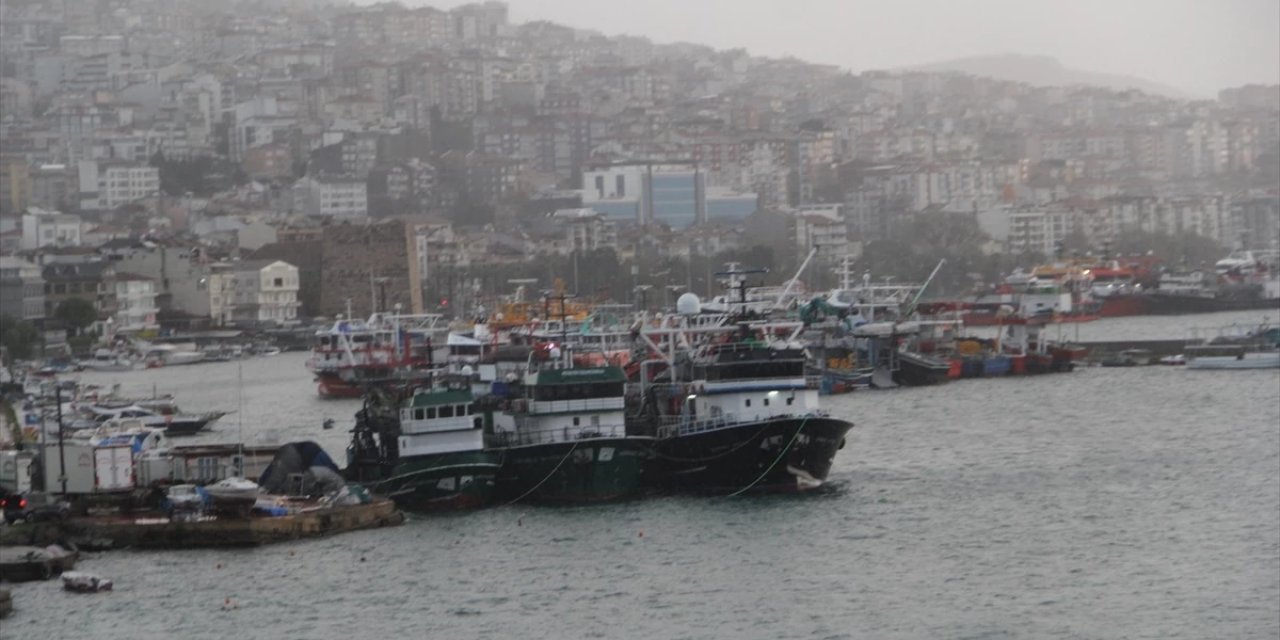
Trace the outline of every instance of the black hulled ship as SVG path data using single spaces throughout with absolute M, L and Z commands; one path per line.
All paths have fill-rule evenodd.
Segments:
M 803 325 L 797 322 L 728 322 L 687 314 L 667 319 L 669 326 L 642 331 L 648 359 L 637 367 L 638 382 L 629 430 L 655 436 L 654 454 L 645 470 L 649 485 L 662 491 L 726 494 L 750 491 L 797 491 L 820 487 L 826 480 L 837 451 L 843 447 L 851 422 L 829 416 L 820 409 L 817 384 L 809 384 L 805 376 L 806 352 L 797 337 Z

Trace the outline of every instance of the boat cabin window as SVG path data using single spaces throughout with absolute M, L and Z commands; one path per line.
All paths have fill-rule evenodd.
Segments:
M 435 419 L 437 416 L 437 412 L 435 407 L 430 407 L 426 409 L 426 419 Z
M 604 398 L 619 397 L 623 395 L 623 384 L 619 382 L 606 383 L 563 385 L 550 385 L 534 387 L 533 399 L 539 401 Z
M 750 407 L 751 405 L 751 398 L 750 400 L 749 398 L 745 400 L 745 405 L 746 407 Z
M 787 359 L 779 361 L 767 361 L 753 360 L 740 363 L 720 364 L 706 368 L 705 376 L 708 381 L 769 378 L 774 377 L 800 377 L 804 375 L 804 359 Z
M 794 400 L 794 397 L 788 397 L 786 400 L 786 404 L 789 406 L 793 404 Z
M 769 406 L 770 402 L 768 398 L 764 398 L 763 401 L 764 406 Z
M 446 405 L 439 407 L 438 414 L 439 418 L 449 418 L 454 417 L 455 412 L 453 405 Z
M 574 417 L 573 420 L 573 425 L 575 426 L 579 426 L 580 424 L 580 418 L 578 417 Z
M 414 419 L 420 420 L 425 419 L 425 410 L 422 408 L 416 408 L 414 414 Z

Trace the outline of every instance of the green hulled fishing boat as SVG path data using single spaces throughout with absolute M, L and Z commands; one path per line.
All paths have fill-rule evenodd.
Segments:
M 500 500 L 552 503 L 580 503 L 617 500 L 637 496 L 642 488 L 642 466 L 651 450 L 652 438 L 626 435 L 624 408 L 624 372 L 617 366 L 574 368 L 570 357 L 561 362 L 554 352 L 544 364 L 526 377 L 522 396 L 510 402 L 505 411 L 495 415 L 494 431 L 488 440 L 491 448 L 505 453 L 497 487 Z
M 347 479 L 362 483 L 373 492 L 390 497 L 404 508 L 420 510 L 468 508 L 488 505 L 493 497 L 503 452 L 485 449 L 484 436 L 487 414 L 478 409 L 467 380 L 402 390 L 375 389 L 366 396 L 364 408 L 359 412 L 348 453 Z

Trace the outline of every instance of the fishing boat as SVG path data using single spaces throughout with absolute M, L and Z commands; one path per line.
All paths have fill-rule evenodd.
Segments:
M 347 480 L 359 482 L 372 492 L 390 497 L 401 507 L 417 510 L 454 509 L 484 506 L 491 503 L 502 458 L 502 452 L 485 449 L 484 437 L 485 425 L 492 417 L 480 408 L 473 397 L 469 380 L 455 378 L 409 389 L 374 389 L 365 399 L 364 408 L 359 412 L 348 451 L 348 464 L 344 474 Z
M 805 378 L 806 352 L 798 337 L 804 325 L 799 322 L 743 321 L 711 324 L 697 322 L 699 300 L 689 292 L 677 302 L 677 315 L 666 317 L 661 325 L 641 330 L 645 360 L 640 362 L 632 394 L 634 409 L 628 423 L 631 433 L 655 436 L 654 454 L 647 464 L 646 481 L 662 491 L 733 494 L 749 491 L 799 491 L 820 487 L 826 480 L 836 453 L 844 444 L 851 422 L 829 416 L 820 409 L 817 382 Z
M 864 273 L 860 284 L 852 276 L 852 261 L 846 258 L 841 267 L 841 286 L 823 298 L 816 298 L 800 308 L 801 319 L 811 328 L 824 326 L 822 322 L 815 323 L 813 319 L 833 315 L 840 320 L 832 326 L 827 325 L 818 346 L 826 353 L 834 336 L 838 345 L 848 348 L 859 370 L 868 372 L 868 384 L 875 387 L 920 386 L 936 384 L 947 381 L 950 362 L 932 355 L 935 345 L 934 335 L 944 333 L 959 322 L 935 319 L 923 320 L 917 317 L 919 297 L 946 262 L 941 259 L 923 284 L 882 282 L 873 284 L 870 273 Z M 812 352 L 816 342 L 807 339 L 806 344 Z M 828 370 L 823 371 L 824 378 L 829 378 Z
M 319 396 L 331 398 L 360 398 L 368 387 L 381 384 L 398 384 L 415 378 L 422 379 L 433 363 L 433 350 L 447 339 L 447 326 L 441 314 L 393 314 L 375 313 L 367 321 L 339 318 L 332 324 L 316 332 L 307 368 L 315 375 Z
M 642 491 L 643 462 L 651 453 L 653 437 L 627 434 L 624 395 L 625 372 L 619 366 L 575 367 L 573 355 L 550 344 L 531 354 L 530 372 L 525 376 L 520 396 L 506 403 L 504 410 L 496 414 L 493 433 L 488 437 L 489 448 L 503 452 L 503 462 L 497 485 L 500 500 L 551 503 L 582 503 L 618 500 L 638 496 Z
M 1263 369 L 1280 368 L 1280 327 L 1273 326 L 1265 319 L 1257 327 L 1243 327 L 1235 325 L 1208 330 L 1194 330 L 1193 335 L 1194 344 L 1189 344 L 1184 353 L 1186 368 L 1196 370 L 1219 369 Z
M 1226 311 L 1280 309 L 1280 259 L 1274 251 L 1235 251 L 1214 264 L 1214 270 L 1170 271 L 1161 275 L 1158 288 L 1149 293 L 1148 304 L 1150 314 L 1172 315 Z

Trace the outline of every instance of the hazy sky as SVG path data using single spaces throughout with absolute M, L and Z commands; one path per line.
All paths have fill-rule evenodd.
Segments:
M 572 26 L 598 30 L 610 35 L 642 35 L 659 42 L 690 41 L 722 48 L 744 47 L 757 55 L 792 55 L 805 60 L 835 64 L 858 71 L 915 65 L 973 55 L 1011 53 L 1050 55 L 1072 68 L 1138 76 L 1207 97 L 1230 85 L 1280 82 L 1280 0 L 508 0 L 513 23 L 544 19 Z M 404 0 L 406 4 L 448 8 L 464 3 L 451 0 Z

